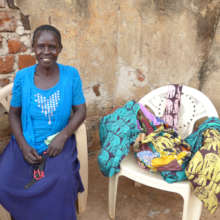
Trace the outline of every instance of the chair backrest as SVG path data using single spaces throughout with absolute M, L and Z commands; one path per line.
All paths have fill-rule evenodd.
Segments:
M 11 92 L 13 85 L 13 83 L 11 83 L 6 86 L 2 88 L 0 88 L 0 102 L 7 112 L 9 111 L 11 96 Z
M 193 129 L 194 124 L 197 120 L 206 116 L 209 117 L 218 117 L 218 114 L 214 106 L 207 96 L 198 90 L 184 85 L 182 88 L 181 103 L 179 111 L 178 120 L 178 132 L 182 138 L 186 137 L 191 133 Z M 139 103 L 145 104 L 151 108 L 154 112 L 157 117 L 162 117 L 165 109 L 168 89 L 168 86 L 163 86 L 152 91 L 140 99 Z

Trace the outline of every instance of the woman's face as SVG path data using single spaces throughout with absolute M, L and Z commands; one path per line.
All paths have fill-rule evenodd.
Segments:
M 33 46 L 33 50 L 35 54 L 37 60 L 40 66 L 43 67 L 47 68 L 51 67 L 56 64 L 56 61 L 60 52 L 61 52 L 61 46 L 60 46 L 55 34 L 51 31 L 41 31 L 36 38 L 34 43 Z

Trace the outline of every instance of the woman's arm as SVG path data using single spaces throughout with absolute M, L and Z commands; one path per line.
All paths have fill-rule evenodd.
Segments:
M 21 119 L 21 107 L 12 107 L 11 105 L 9 112 L 9 121 L 11 126 L 12 132 L 21 150 L 26 161 L 31 164 L 35 164 L 40 162 L 41 160 L 41 156 L 39 156 L 35 149 L 30 146 L 29 146 L 24 137 L 22 132 Z
M 70 119 L 67 125 L 53 140 L 50 144 L 48 150 L 48 155 L 51 156 L 57 156 L 62 150 L 66 141 L 77 129 L 84 120 L 85 120 L 86 116 L 86 104 L 80 104 L 82 105 L 73 106 L 73 114 Z

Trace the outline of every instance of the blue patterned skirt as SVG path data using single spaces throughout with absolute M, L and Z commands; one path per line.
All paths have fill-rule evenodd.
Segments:
M 11 214 L 16 220 L 75 220 L 76 218 L 75 204 L 78 192 L 82 192 L 84 190 L 79 173 L 80 166 L 77 157 L 77 153 L 75 137 L 71 136 L 67 141 L 62 152 L 58 156 L 49 158 L 46 160 L 45 173 L 45 177 L 36 182 L 30 188 L 26 189 L 23 187 L 32 180 L 33 174 L 33 167 L 25 161 L 16 141 L 13 137 L 1 156 L 0 154 L 0 202 Z

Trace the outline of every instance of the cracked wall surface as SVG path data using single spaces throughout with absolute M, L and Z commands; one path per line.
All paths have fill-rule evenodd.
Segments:
M 50 0 L 29 1 L 25 0 L 16 0 L 15 4 L 25 16 L 29 15 L 29 19 L 31 30 L 44 23 L 49 23 L 58 27 L 62 34 L 64 48 L 60 57 L 59 62 L 72 65 L 79 69 L 81 75 L 88 108 L 87 126 L 90 146 L 98 146 L 98 127 L 99 119 L 104 115 L 112 111 L 112 109 L 123 104 L 127 101 L 133 99 L 138 100 L 144 95 L 153 89 L 169 83 L 180 83 L 197 88 L 203 91 L 209 96 L 220 111 L 220 99 L 217 95 L 219 86 L 220 70 L 219 57 L 220 53 L 219 46 L 219 18 L 220 0 L 125 0 Z
M 209 55 L 204 66 L 204 70 L 202 82 L 202 86 L 201 90 L 209 97 L 210 97 L 213 102 L 218 110 L 219 114 L 220 112 L 220 63 L 220 22 L 216 28 L 216 32 L 212 46 L 210 50 L 210 54 Z

